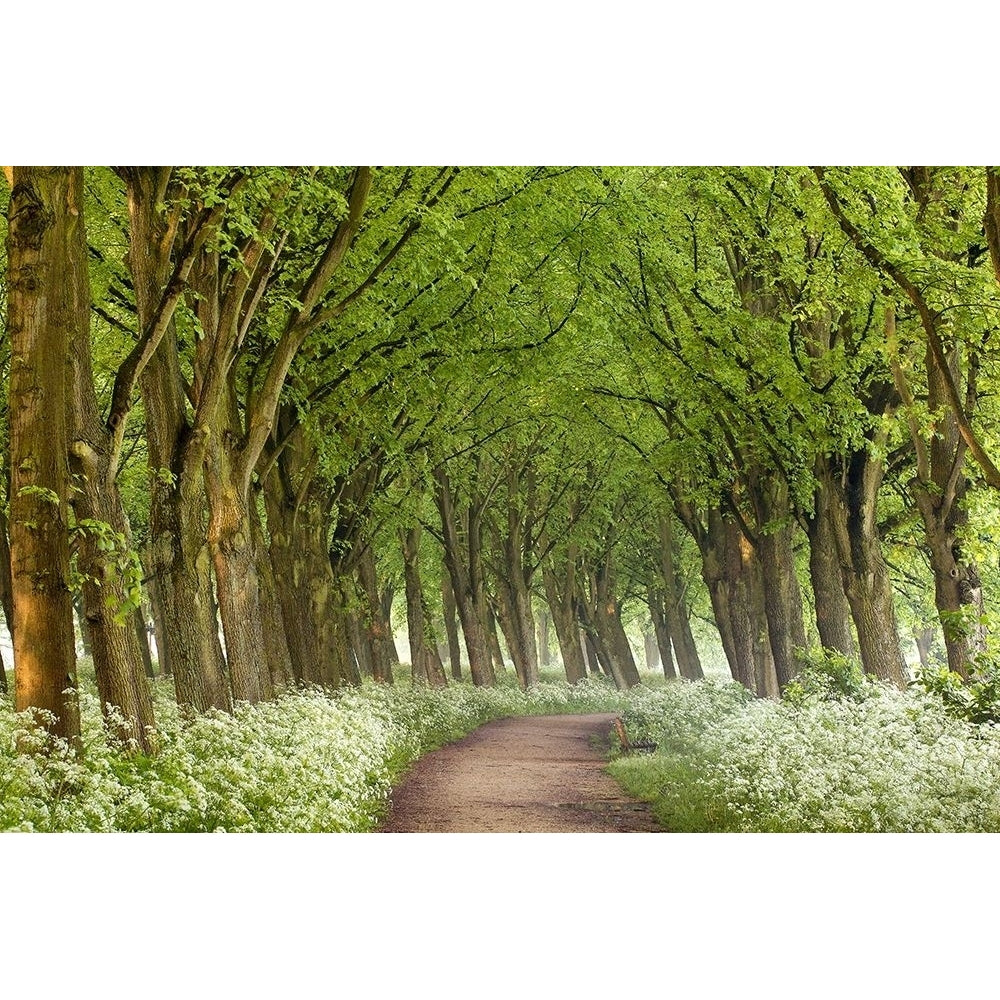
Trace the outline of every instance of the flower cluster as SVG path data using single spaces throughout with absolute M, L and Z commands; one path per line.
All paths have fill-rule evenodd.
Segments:
M 599 681 L 576 685 L 546 682 L 525 693 L 514 687 L 477 688 L 457 683 L 442 691 L 370 684 L 331 695 L 317 690 L 287 693 L 274 702 L 238 706 L 232 715 L 214 711 L 186 720 L 167 689 L 156 685 L 159 753 L 152 757 L 122 754 L 107 742 L 96 698 L 84 692 L 81 701 L 85 745 L 79 755 L 44 734 L 0 700 L 0 830 L 75 831 L 364 831 L 374 829 L 384 813 L 392 785 L 419 755 L 462 736 L 489 719 L 513 715 L 620 710 L 625 698 Z
M 747 831 L 903 832 L 916 831 L 1000 831 L 1000 726 L 975 725 L 951 715 L 939 699 L 917 690 L 903 692 L 871 683 L 863 698 L 830 696 L 830 691 L 786 702 L 750 698 L 736 685 L 708 681 L 643 692 L 624 716 L 632 731 L 660 743 L 657 759 L 629 764 L 633 771 L 646 767 L 675 781 L 678 769 L 665 767 L 668 761 L 684 763 L 686 789 L 660 789 L 665 796 L 699 798 L 707 814 L 725 815 L 726 828 Z

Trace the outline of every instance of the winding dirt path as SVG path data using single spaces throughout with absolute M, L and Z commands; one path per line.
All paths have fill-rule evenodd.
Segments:
M 593 714 L 511 718 L 487 723 L 468 736 L 420 759 L 393 793 L 390 812 L 381 832 L 661 832 L 647 805 L 626 797 L 613 779 L 603 771 L 614 714 Z

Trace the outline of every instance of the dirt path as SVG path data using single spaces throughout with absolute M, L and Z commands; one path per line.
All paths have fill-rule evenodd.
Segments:
M 485 724 L 467 737 L 421 758 L 393 794 L 390 815 L 381 829 L 386 832 L 659 832 L 648 806 L 626 797 L 614 780 L 603 771 L 614 714 L 590 714 L 505 719 Z

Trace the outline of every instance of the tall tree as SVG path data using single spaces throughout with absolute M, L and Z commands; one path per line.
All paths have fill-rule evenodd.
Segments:
M 10 385 L 11 531 L 16 709 L 50 713 L 39 717 L 54 734 L 75 742 L 80 736 L 72 598 L 70 587 L 68 429 L 67 424 L 68 358 L 75 338 L 89 336 L 86 258 L 80 259 L 78 229 L 83 226 L 82 173 L 79 167 L 14 167 L 8 214 L 8 325 L 12 354 Z

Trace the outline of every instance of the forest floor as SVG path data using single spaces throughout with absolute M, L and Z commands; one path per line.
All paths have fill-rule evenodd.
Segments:
M 384 832 L 662 832 L 647 805 L 628 797 L 604 770 L 615 714 L 597 714 L 507 718 L 485 724 L 465 738 L 420 758 L 392 794 L 389 816 L 380 831 Z

